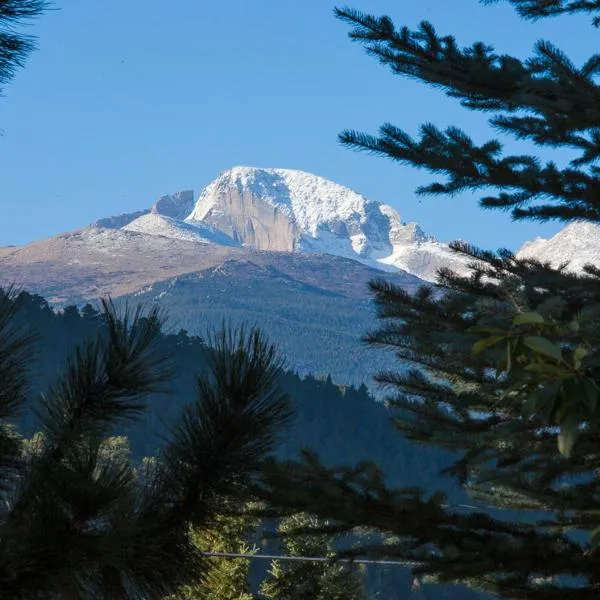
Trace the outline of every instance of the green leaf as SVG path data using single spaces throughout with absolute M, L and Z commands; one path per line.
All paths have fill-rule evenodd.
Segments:
M 523 339 L 523 344 L 530 349 L 537 353 L 554 359 L 558 361 L 562 360 L 562 355 L 561 348 L 546 338 L 539 336 L 528 336 Z
M 485 338 L 475 343 L 472 347 L 472 353 L 477 354 L 505 339 L 506 336 L 502 335 L 494 335 L 487 338 Z
M 570 457 L 574 445 L 577 439 L 579 431 L 577 418 L 574 414 L 570 414 L 560 426 L 560 432 L 558 436 L 558 447 L 560 454 L 566 457 Z
M 531 363 L 525 366 L 524 369 L 526 371 L 535 373 L 548 375 L 557 373 L 558 370 L 555 365 L 547 363 L 539 362 L 534 362 L 536 363 Z
M 534 324 L 542 324 L 545 322 L 543 316 L 535 312 L 524 312 L 516 315 L 513 320 L 513 325 Z
M 549 396 L 541 391 L 536 391 L 528 394 L 524 402 L 523 409 L 525 416 L 532 416 L 536 414 L 546 406 L 550 399 Z

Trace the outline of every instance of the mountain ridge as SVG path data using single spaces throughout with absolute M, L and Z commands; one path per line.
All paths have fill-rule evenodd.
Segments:
M 192 190 L 163 196 L 148 209 L 99 220 L 88 227 L 22 246 L 0 248 L 0 286 L 16 285 L 46 297 L 56 306 L 89 302 L 104 296 L 161 304 L 174 321 L 197 335 L 205 333 L 205 328 L 218 326 L 224 319 L 259 324 L 286 352 L 294 368 L 303 373 L 330 373 L 338 383 L 366 383 L 378 369 L 394 368 L 395 358 L 365 351 L 360 338 L 376 325 L 375 309 L 366 283 L 382 277 L 410 292 L 434 277 L 438 267 L 464 268 L 464 261 L 413 223 L 403 223 L 394 208 L 368 199 L 342 186 L 299 171 L 244 169 L 225 172 L 201 193 L 195 202 Z M 600 238 L 600 226 L 575 224 L 548 240 L 535 239 L 519 252 L 558 259 L 584 257 L 581 244 L 589 244 L 584 262 L 594 262 Z M 331 189 L 338 195 L 319 213 L 319 194 L 310 195 L 311 184 L 318 190 Z M 256 184 L 252 176 L 266 177 Z M 265 242 L 269 249 L 255 248 Z M 423 279 L 407 271 L 420 273 Z

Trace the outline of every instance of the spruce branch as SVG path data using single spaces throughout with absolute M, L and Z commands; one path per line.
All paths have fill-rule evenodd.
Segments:
M 596 0 L 508 0 L 522 17 L 534 20 L 542 18 L 558 16 L 566 14 L 589 13 L 594 14 L 600 12 L 600 1 Z M 480 0 L 485 4 L 497 3 L 500 0 Z M 599 22 L 599 16 L 594 16 L 593 23 L 597 26 Z

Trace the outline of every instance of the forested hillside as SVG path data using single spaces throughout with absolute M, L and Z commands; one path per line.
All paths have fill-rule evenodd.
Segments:
M 282 373 L 282 385 L 292 397 L 295 413 L 294 424 L 282 435 L 278 453 L 281 458 L 292 458 L 302 446 L 316 451 L 326 464 L 338 464 L 347 461 L 355 463 L 365 460 L 375 461 L 384 472 L 388 481 L 397 486 L 413 485 L 431 489 L 445 487 L 453 498 L 460 497 L 440 475 L 440 471 L 448 461 L 448 457 L 438 452 L 421 448 L 405 440 L 395 431 L 386 408 L 370 396 L 366 387 L 340 386 L 333 384 L 329 377 L 316 378 L 312 376 L 301 378 L 292 372 Z M 39 334 L 35 352 L 31 358 L 32 377 L 31 394 L 32 408 L 36 403 L 36 397 L 61 372 L 69 353 L 79 342 L 97 332 L 102 325 L 101 318 L 91 305 L 79 309 L 73 305 L 58 313 L 53 311 L 42 297 L 23 292 L 20 296 L 22 326 Z M 135 459 L 159 453 L 161 446 L 161 435 L 182 404 L 193 402 L 194 397 L 195 375 L 205 367 L 209 350 L 201 338 L 188 335 L 183 329 L 180 333 L 163 335 L 162 342 L 172 357 L 176 375 L 169 394 L 152 396 L 146 416 L 130 428 L 114 432 L 127 435 Z M 388 567 L 369 569 L 366 574 L 369 589 L 379 591 L 378 599 L 403 600 L 411 594 L 412 579 L 406 570 Z M 416 597 L 424 597 L 430 600 L 468 598 L 467 592 L 423 586 Z M 35 411 L 27 411 L 22 418 L 23 432 L 29 436 L 36 431 Z M 259 567 L 257 572 L 260 576 L 264 571 Z
M 296 416 L 292 427 L 282 438 L 279 452 L 282 457 L 292 457 L 302 446 L 316 450 L 327 464 L 337 464 L 343 459 L 352 461 L 375 460 L 395 485 L 435 486 L 439 484 L 438 473 L 445 461 L 439 453 L 425 451 L 403 440 L 394 429 L 388 412 L 382 404 L 373 400 L 365 385 L 358 387 L 335 385 L 328 376 L 307 376 L 302 378 L 289 371 L 282 375 L 281 384 L 293 399 Z M 32 358 L 32 380 L 31 397 L 34 404 L 36 394 L 52 383 L 57 374 L 61 372 L 70 351 L 85 338 L 94 334 L 101 325 L 98 314 L 90 304 L 80 309 L 72 306 L 55 313 L 42 297 L 22 292 L 21 297 L 22 310 L 21 314 L 27 327 L 39 334 L 36 353 Z M 176 374 L 169 394 L 156 395 L 151 398 L 148 411 L 142 423 L 133 425 L 127 432 L 133 454 L 138 457 L 155 454 L 161 446 L 161 433 L 182 405 L 194 401 L 195 375 L 206 365 L 207 348 L 202 338 L 189 335 L 183 330 L 175 334 L 165 334 L 162 340 L 173 360 Z M 29 412 L 24 415 L 24 425 L 28 433 L 35 432 L 35 417 Z

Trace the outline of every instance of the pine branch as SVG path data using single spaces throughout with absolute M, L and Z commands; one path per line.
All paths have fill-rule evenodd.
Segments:
M 146 317 L 138 306 L 133 316 L 127 308 L 121 316 L 112 301 L 103 301 L 105 335 L 76 349 L 75 356 L 68 361 L 65 375 L 42 399 L 39 412 L 42 428 L 52 449 L 50 453 L 55 458 L 62 456 L 62 447 L 68 447 L 75 441 L 89 434 L 102 435 L 119 421 L 135 418 L 145 409 L 144 400 L 149 394 L 164 391 L 164 384 L 171 379 L 171 371 L 168 364 L 168 358 L 157 348 L 163 321 L 158 309 L 152 309 Z
M 1 0 L 0 5 L 0 84 L 5 84 L 13 78 L 19 68 L 24 66 L 25 60 L 31 51 L 35 49 L 35 44 L 32 37 L 15 32 L 15 28 L 23 23 L 40 16 L 44 12 L 50 8 L 51 3 L 44 0 Z
M 184 518 L 193 523 L 201 519 L 211 498 L 239 493 L 247 486 L 250 477 L 274 446 L 276 437 L 289 421 L 291 414 L 287 395 L 281 391 L 277 382 L 283 363 L 275 346 L 268 344 L 259 329 L 235 331 L 224 327 L 222 331 L 211 338 L 211 365 L 209 373 L 198 380 L 198 402 L 188 407 L 174 430 L 164 456 L 163 486 L 173 494 L 173 510 L 178 519 Z
M 419 189 L 417 193 L 453 195 L 467 190 L 498 189 L 498 195 L 483 197 L 480 202 L 483 207 L 511 210 L 514 219 L 559 220 L 585 219 L 598 222 L 598 173 L 594 163 L 600 155 L 600 87 L 595 83 L 600 67 L 600 58 L 595 54 L 580 67 L 575 66 L 565 54 L 548 42 L 539 42 L 532 57 L 526 61 L 495 53 L 493 48 L 478 42 L 461 50 L 452 36 L 439 36 L 430 23 L 423 22 L 415 32 L 405 27 L 396 30 L 389 17 L 376 17 L 349 9 L 335 9 L 336 16 L 353 27 L 349 35 L 396 74 L 416 79 L 444 91 L 467 108 L 497 113 L 489 120 L 492 126 L 503 133 L 544 146 L 574 148 L 578 154 L 571 162 L 571 168 L 561 170 L 552 162 L 543 164 L 531 155 L 502 155 L 502 147 L 497 140 L 491 140 L 478 147 L 462 130 L 452 127 L 442 131 L 430 124 L 422 126 L 420 139 L 414 139 L 404 131 L 390 124 L 381 126 L 378 137 L 345 130 L 339 137 L 343 144 L 447 177 L 447 181 L 438 181 Z
M 439 36 L 431 23 L 422 22 L 417 31 L 411 31 L 406 27 L 396 29 L 388 16 L 376 17 L 354 10 L 345 8 L 335 10 L 336 16 L 353 27 L 349 35 L 350 39 L 363 45 L 368 54 L 372 55 L 396 74 L 417 79 L 445 91 L 447 95 L 459 99 L 464 106 L 477 110 L 502 112 L 531 111 L 549 120 L 569 118 L 563 123 L 569 132 L 600 126 L 600 115 L 597 109 L 597 100 L 600 95 L 600 89 L 591 78 L 596 72 L 590 69 L 590 62 L 580 70 L 576 69 L 562 53 L 546 42 L 538 42 L 533 58 L 525 62 L 513 57 L 494 53 L 493 47 L 477 42 L 460 50 L 453 36 Z
M 11 485 L 11 481 L 19 472 L 22 467 L 21 454 L 21 441 L 14 429 L 14 420 L 25 405 L 27 394 L 27 377 L 31 362 L 32 348 L 35 336 L 14 324 L 18 309 L 18 295 L 14 289 L 9 289 L 5 291 L 0 289 L 0 445 L 0 491 L 5 491 Z
M 44 398 L 41 409 L 43 432 L 37 451 L 29 458 L 19 484 L 7 498 L 8 508 L 2 520 L 0 533 L 7 542 L 3 549 L 0 585 L 5 598 L 18 598 L 31 593 L 71 590 L 74 597 L 105 597 L 101 580 L 124 569 L 121 592 L 117 593 L 115 578 L 111 585 L 112 598 L 130 598 L 125 579 L 132 575 L 121 561 L 127 532 L 134 536 L 143 532 L 131 531 L 131 523 L 135 521 L 137 487 L 129 460 L 102 457 L 102 439 L 117 421 L 134 417 L 143 409 L 142 399 L 149 393 L 160 389 L 169 376 L 164 357 L 155 347 L 163 320 L 155 310 L 144 318 L 138 309 L 131 318 L 129 310 L 120 316 L 111 302 L 104 302 L 105 333 L 99 339 L 80 348 L 69 362 L 66 374 Z
M 345 531 L 352 532 L 355 527 L 368 528 L 394 536 L 399 542 L 355 548 L 339 556 L 365 556 L 421 562 L 424 566 L 415 568 L 415 573 L 421 575 L 435 574 L 440 582 L 471 580 L 487 590 L 514 591 L 514 582 L 505 580 L 505 574 L 525 568 L 517 562 L 523 560 L 530 575 L 547 573 L 546 565 L 553 560 L 559 561 L 572 576 L 590 572 L 596 561 L 583 557 L 577 544 L 565 536 L 532 530 L 529 525 L 510 524 L 482 512 L 459 514 L 443 507 L 444 497 L 426 499 L 416 490 L 391 490 L 385 487 L 377 471 L 338 469 L 325 469 L 313 455 L 305 455 L 303 462 L 270 463 L 265 470 L 265 477 L 256 492 L 269 502 L 286 509 L 302 509 L 346 526 Z M 520 592 L 515 598 L 539 598 L 531 581 L 522 581 Z M 589 591 L 583 596 L 576 588 L 562 588 L 562 593 L 575 598 L 590 598 Z M 555 597 L 558 586 L 553 590 L 545 590 Z

